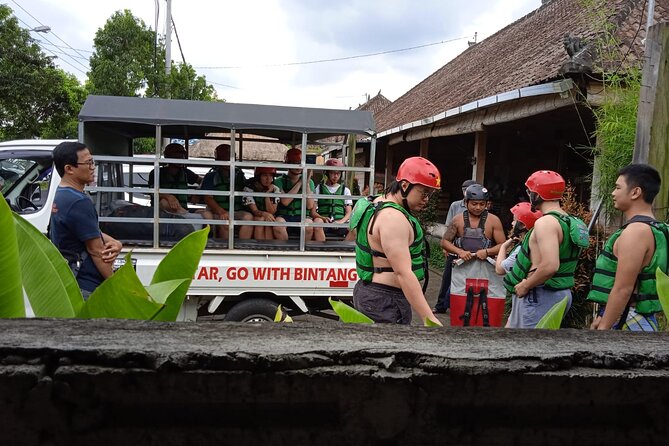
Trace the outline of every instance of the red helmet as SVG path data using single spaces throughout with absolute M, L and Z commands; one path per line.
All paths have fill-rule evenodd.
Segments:
M 532 229 L 536 221 L 543 216 L 542 212 L 538 210 L 532 212 L 531 208 L 531 204 L 528 202 L 520 202 L 511 208 L 510 210 L 514 217 L 524 225 L 527 230 Z
M 285 162 L 288 163 L 293 164 L 297 164 L 301 163 L 302 153 L 301 149 L 293 148 L 287 151 L 285 155 Z
M 439 171 L 433 163 L 422 157 L 410 157 L 403 162 L 400 166 L 396 178 L 397 181 L 407 181 L 412 184 L 419 184 L 430 188 L 441 189 L 441 179 Z
M 265 167 L 259 166 L 261 167 L 256 167 L 254 172 L 254 176 L 259 176 L 262 174 L 269 174 L 276 175 L 277 171 L 276 172 L 276 168 L 270 167 Z
M 565 181 L 561 175 L 556 172 L 547 170 L 540 170 L 532 174 L 525 183 L 526 186 L 529 191 L 534 193 L 544 200 L 559 200 L 562 196 L 565 190 Z
M 330 158 L 332 159 L 329 159 L 325 162 L 325 166 L 331 166 L 344 167 L 344 164 L 340 159 L 336 158 Z

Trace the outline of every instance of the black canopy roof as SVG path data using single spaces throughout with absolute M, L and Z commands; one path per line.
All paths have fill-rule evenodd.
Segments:
M 130 137 L 155 136 L 155 125 L 162 125 L 162 137 L 183 138 L 197 138 L 209 133 L 233 128 L 237 131 L 278 138 L 282 140 L 294 138 L 296 133 L 306 132 L 310 134 L 309 140 L 347 133 L 375 135 L 375 125 L 371 112 L 360 111 L 229 103 L 166 99 L 89 95 L 79 115 L 79 119 L 86 127 L 88 123 L 121 133 Z

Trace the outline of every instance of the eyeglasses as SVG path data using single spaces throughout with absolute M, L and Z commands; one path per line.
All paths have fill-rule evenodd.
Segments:
M 429 200 L 433 195 L 436 191 L 434 190 L 428 190 L 430 191 L 423 190 L 419 190 L 420 195 L 421 193 L 421 198 Z
M 88 169 L 94 169 L 97 163 L 94 159 L 92 159 L 86 162 L 78 162 L 75 164 L 80 165 L 86 165 L 90 168 Z

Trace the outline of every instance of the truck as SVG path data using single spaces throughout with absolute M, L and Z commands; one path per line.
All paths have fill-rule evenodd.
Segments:
M 169 214 L 155 206 L 161 193 L 176 194 L 184 190 L 159 188 L 159 167 L 171 164 L 184 164 L 184 160 L 161 157 L 166 141 L 181 141 L 189 153 L 189 141 L 212 139 L 235 147 L 229 161 L 187 157 L 185 164 L 190 168 L 204 170 L 216 168 L 230 169 L 231 179 L 237 170 L 248 172 L 257 167 L 270 167 L 278 170 L 301 169 L 303 179 L 328 170 L 343 170 L 344 176 L 355 175 L 373 191 L 376 138 L 374 121 L 371 112 L 215 102 L 90 95 L 79 114 L 79 140 L 89 148 L 96 162 L 96 183 L 87 188 L 95 204 L 103 230 L 121 241 L 124 245 L 123 254 L 130 252 L 134 268 L 143 284 L 148 284 L 159 262 L 181 237 L 199 226 L 228 224 L 227 237 L 210 236 L 180 313 L 179 321 L 218 320 L 244 322 L 272 321 L 279 305 L 290 315 L 310 314 L 332 318 L 328 299 L 350 300 L 357 280 L 354 249 L 356 242 L 343 240 L 310 241 L 304 236 L 308 227 L 341 227 L 345 225 L 330 222 L 318 223 L 304 221 L 280 223 L 299 230 L 299 234 L 286 240 L 240 240 L 237 235 L 240 224 L 230 212 L 229 221 L 186 218 Z M 1 176 L 6 176 L 2 190 L 11 207 L 46 234 L 51 205 L 60 178 L 51 163 L 50 153 L 59 141 L 30 140 L 0 143 Z M 302 148 L 302 158 L 300 164 L 287 164 L 283 160 L 261 161 L 243 158 L 243 143 L 282 143 L 287 148 Z M 346 159 L 351 134 L 369 151 L 364 158 L 371 161 L 362 166 L 329 167 L 311 154 L 314 148 L 326 148 L 325 152 L 339 152 Z M 232 181 L 229 191 L 208 191 L 192 188 L 187 191 L 191 197 L 227 195 L 233 204 L 235 197 L 265 197 L 269 194 L 236 190 Z M 316 194 L 304 188 L 299 194 L 282 193 L 284 197 L 301 198 L 302 216 L 306 215 L 306 198 L 325 199 L 333 196 Z M 134 145 L 151 141 L 155 153 L 141 156 L 135 155 Z M 244 225 L 265 226 L 279 223 L 260 221 L 244 221 Z M 155 171 L 155 183 L 149 186 L 143 173 Z M 364 198 L 353 194 L 352 200 Z

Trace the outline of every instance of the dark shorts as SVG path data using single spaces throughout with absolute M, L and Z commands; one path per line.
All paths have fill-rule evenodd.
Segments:
M 359 280 L 356 285 L 353 292 L 353 303 L 355 308 L 373 320 L 377 323 L 410 324 L 412 319 L 412 314 L 411 307 L 404 295 L 401 289 L 381 284 Z
M 324 232 L 326 236 L 327 237 L 338 238 L 342 238 L 342 239 L 346 237 L 348 233 L 348 229 L 346 228 L 324 228 Z

